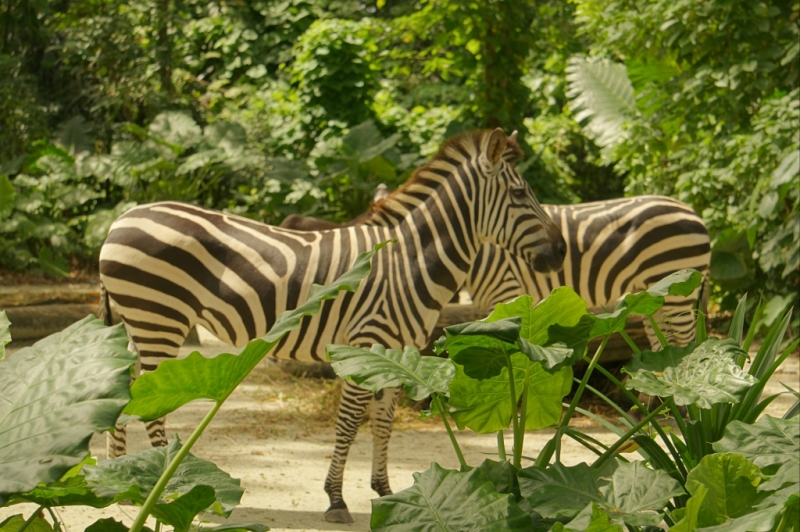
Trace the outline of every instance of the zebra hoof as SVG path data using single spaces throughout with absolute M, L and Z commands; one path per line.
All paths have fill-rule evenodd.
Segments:
M 325 512 L 324 517 L 325 521 L 333 523 L 352 524 L 354 521 L 345 504 L 341 503 L 343 507 L 336 507 L 332 506 Z

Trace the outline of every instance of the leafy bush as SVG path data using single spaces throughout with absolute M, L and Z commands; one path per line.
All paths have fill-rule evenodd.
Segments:
M 748 370 L 742 369 L 756 328 L 743 338 L 746 298 L 739 304 L 728 339 L 706 338 L 703 314 L 698 315 L 698 341 L 681 348 L 669 346 L 652 316 L 662 306 L 666 295 L 689 295 L 701 284 L 701 274 L 688 270 L 671 275 L 644 292 L 627 295 L 612 312 L 595 315 L 587 312 L 586 304 L 570 288 L 559 288 L 536 306 L 528 295 L 498 306 L 487 319 L 446 328 L 436 347 L 451 358 L 421 358 L 414 349 L 394 350 L 375 345 L 370 350 L 330 345 L 328 353 L 336 373 L 371 391 L 400 384 L 413 400 L 432 395 L 431 415 L 441 415 L 462 468 L 451 472 L 434 463 L 428 471 L 416 474 L 412 488 L 373 501 L 372 530 L 398 530 L 410 524 L 428 523 L 432 530 L 597 530 L 657 526 L 664 520 L 676 532 L 719 525 L 742 531 L 758 522 L 766 530 L 799 530 L 800 488 L 796 473 L 800 440 L 796 419 L 757 418 L 776 396 L 758 401 L 767 380 L 800 342 L 779 350 L 792 315 L 788 311 L 774 324 Z M 452 418 L 460 429 L 467 427 L 479 433 L 498 432 L 498 461 L 488 459 L 476 467 L 466 463 L 448 419 Z M 631 376 L 625 385 L 597 364 L 611 334 L 620 333 L 634 349 L 634 359 L 624 370 Z M 662 341 L 662 352 L 639 351 L 623 330 L 630 314 L 648 318 Z M 600 371 L 638 406 L 645 418 L 638 422 L 587 383 L 593 371 Z M 597 419 L 620 437 L 610 447 L 568 426 L 575 410 Z M 525 430 L 556 425 L 556 434 L 529 467 L 522 467 Z M 569 436 L 599 456 L 591 465 L 564 466 L 560 461 L 561 439 Z M 622 429 L 576 406 L 587 389 L 618 410 Z M 571 390 L 573 364 L 582 359 L 589 365 L 563 417 L 561 401 Z M 631 389 L 657 395 L 663 400 L 651 411 L 631 393 Z M 673 412 L 678 430 L 668 434 L 656 420 L 663 411 Z M 588 341 L 598 336 L 604 339 L 591 360 L 584 355 Z M 502 431 L 512 424 L 514 447 L 507 458 Z M 625 447 L 638 452 L 645 461 L 629 461 L 618 454 Z M 685 404 L 689 418 L 684 421 L 676 408 Z M 785 417 L 797 416 L 799 400 Z

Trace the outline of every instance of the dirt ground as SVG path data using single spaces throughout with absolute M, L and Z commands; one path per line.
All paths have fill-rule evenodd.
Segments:
M 241 504 L 230 518 L 231 522 L 261 522 L 275 531 L 369 531 L 370 500 L 376 495 L 370 490 L 371 436 L 368 425 L 363 426 L 350 452 L 344 482 L 344 497 L 355 520 L 351 525 L 325 523 L 322 516 L 328 504 L 323 485 L 334 443 L 333 421 L 338 397 L 338 384 L 334 381 L 293 377 L 283 371 L 274 361 L 262 362 L 224 406 L 194 448 L 194 454 L 214 462 L 222 469 L 241 481 L 245 491 Z M 445 467 L 458 468 L 458 462 L 441 422 L 437 420 L 418 421 L 417 413 L 410 406 L 399 408 L 390 448 L 390 481 L 395 492 L 411 486 L 413 472 L 427 469 L 436 460 Z M 70 532 L 81 532 L 96 519 L 113 517 L 130 525 L 136 514 L 136 507 L 115 505 L 103 510 L 78 507 L 57 509 Z M 210 403 L 192 403 L 168 417 L 168 434 L 178 433 L 184 441 L 210 407 Z M 466 431 L 457 435 L 468 463 L 476 465 L 496 450 L 495 435 L 478 435 Z M 800 389 L 799 360 L 796 354 L 790 357 L 768 386 L 768 394 L 784 391 L 779 382 Z M 527 433 L 525 443 L 525 456 L 536 456 L 552 434 L 552 429 Z M 591 460 L 593 455 L 565 437 L 563 462 L 572 464 Z M 605 443 L 614 442 L 614 434 L 582 417 L 573 421 L 585 432 Z M 149 445 L 143 426 L 137 422 L 129 427 L 129 450 L 146 450 Z M 780 416 L 794 401 L 785 395 L 773 403 L 767 413 Z M 35 508 L 32 504 L 0 509 L 0 521 L 11 514 L 23 513 L 27 517 Z M 101 459 L 105 457 L 105 436 L 96 435 L 91 442 L 92 453 Z M 228 349 L 203 347 L 205 354 Z M 511 449 L 510 432 L 506 434 L 506 448 Z M 210 514 L 207 521 L 222 522 L 220 518 Z

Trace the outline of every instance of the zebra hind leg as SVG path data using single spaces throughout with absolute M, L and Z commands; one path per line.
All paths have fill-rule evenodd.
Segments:
M 371 486 L 381 497 L 392 493 L 389 483 L 387 466 L 388 460 L 388 446 L 391 435 L 394 411 L 399 393 L 398 389 L 392 388 L 382 390 L 375 394 L 371 402 L 369 412 L 371 429 L 373 437 L 373 451 Z
M 342 391 L 336 425 L 336 443 L 330 467 L 325 483 L 325 490 L 330 500 L 330 506 L 324 515 L 325 521 L 346 524 L 353 523 L 353 519 L 348 510 L 342 495 L 343 475 L 348 453 L 369 404 L 373 396 L 371 392 L 362 389 L 349 381 L 345 381 Z

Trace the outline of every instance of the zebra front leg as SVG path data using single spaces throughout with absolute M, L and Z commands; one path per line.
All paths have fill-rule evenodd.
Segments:
M 328 474 L 325 483 L 325 490 L 330 500 L 330 506 L 324 515 L 325 521 L 340 523 L 352 523 L 353 519 L 348 510 L 342 495 L 343 475 L 347 457 L 350 447 L 357 433 L 373 394 L 358 387 L 350 381 L 345 381 L 342 390 L 336 425 L 336 444 Z
M 373 437 L 373 452 L 371 486 L 381 497 L 392 493 L 389 483 L 387 466 L 388 462 L 388 446 L 391 435 L 394 411 L 398 396 L 399 388 L 387 388 L 376 393 L 370 405 L 370 424 Z

